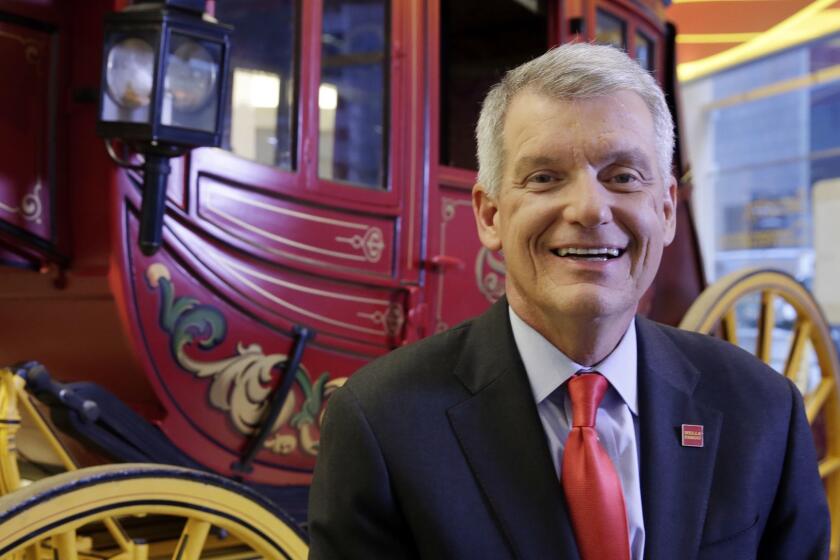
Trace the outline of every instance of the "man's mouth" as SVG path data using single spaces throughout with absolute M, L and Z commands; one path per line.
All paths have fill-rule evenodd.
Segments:
M 559 257 L 563 257 L 583 260 L 598 261 L 605 261 L 617 258 L 623 255 L 626 250 L 612 247 L 590 248 L 586 248 L 564 247 L 565 248 L 553 249 L 552 253 Z

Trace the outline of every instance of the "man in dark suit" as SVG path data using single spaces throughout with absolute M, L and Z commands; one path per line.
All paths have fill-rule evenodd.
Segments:
M 480 172 L 472 194 L 479 235 L 486 248 L 503 251 L 507 268 L 506 295 L 486 313 L 451 330 L 392 353 L 360 370 L 331 400 L 322 431 L 321 448 L 310 497 L 311 558 L 550 559 L 819 559 L 828 556 L 828 512 L 800 395 L 791 383 L 742 350 L 711 338 L 665 327 L 634 316 L 639 300 L 654 278 L 664 247 L 674 238 L 676 182 L 670 173 L 674 128 L 661 91 L 651 77 L 621 52 L 609 47 L 578 44 L 561 46 L 510 72 L 486 97 L 477 129 Z

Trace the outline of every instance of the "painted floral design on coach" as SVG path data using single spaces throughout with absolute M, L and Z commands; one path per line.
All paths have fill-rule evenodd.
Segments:
M 239 433 L 248 436 L 257 430 L 269 401 L 275 376 L 281 375 L 283 365 L 287 359 L 287 354 L 265 354 L 260 344 L 237 342 L 234 354 L 220 360 L 204 361 L 192 357 L 187 349 L 211 350 L 223 342 L 227 334 L 227 323 L 223 314 L 215 307 L 201 303 L 195 298 L 185 296 L 175 297 L 175 289 L 168 268 L 159 262 L 147 267 L 146 279 L 150 287 L 160 295 L 159 325 L 170 337 L 170 350 L 179 367 L 200 379 L 209 379 L 208 400 L 213 407 L 226 413 L 231 423 Z M 324 372 L 313 381 L 302 363 L 295 373 L 295 380 L 303 397 L 300 404 L 294 391 L 290 391 L 272 429 L 274 433 L 263 443 L 266 450 L 286 456 L 300 447 L 305 454 L 317 455 L 319 441 L 313 436 L 313 427 L 319 428 L 323 419 L 324 405 L 333 391 L 345 383 L 346 377 L 329 380 L 329 372 Z
M 500 253 L 495 253 L 486 248 L 482 247 L 476 255 L 475 266 L 475 276 L 476 284 L 479 290 L 489 302 L 493 303 L 499 299 L 505 292 L 505 280 L 506 270 L 504 260 Z

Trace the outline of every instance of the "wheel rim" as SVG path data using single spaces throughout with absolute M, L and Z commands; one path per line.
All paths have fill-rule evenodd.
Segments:
M 808 291 L 792 277 L 782 272 L 758 269 L 750 269 L 729 274 L 706 289 L 687 311 L 680 328 L 719 336 L 750 351 L 767 364 L 772 365 L 797 385 L 802 393 L 808 420 L 814 430 L 823 439 L 824 448 L 820 454 L 819 470 L 826 490 L 831 517 L 831 558 L 837 557 L 840 534 L 840 399 L 838 393 L 838 356 L 830 334 L 828 324 L 816 302 Z M 753 314 L 756 320 L 755 342 L 739 339 L 738 318 L 745 306 L 757 306 Z M 783 361 L 777 359 L 780 326 L 779 310 L 793 311 L 793 319 L 787 318 L 787 322 L 792 324 Z M 818 368 L 819 374 L 817 378 L 813 365 Z
M 172 467 L 127 464 L 83 469 L 44 479 L 0 499 L 0 546 L 0 557 L 7 558 L 36 547 L 57 549 L 60 558 L 80 559 L 125 554 L 119 558 L 164 557 L 186 559 L 204 557 L 204 551 L 216 558 L 262 558 L 295 560 L 306 558 L 307 547 L 301 533 L 272 506 L 247 488 L 215 475 Z M 110 522 L 127 538 L 127 544 L 119 546 L 118 538 L 103 543 L 102 534 Z M 145 542 L 137 542 L 137 519 L 146 520 L 144 532 L 164 526 L 168 531 L 144 534 Z

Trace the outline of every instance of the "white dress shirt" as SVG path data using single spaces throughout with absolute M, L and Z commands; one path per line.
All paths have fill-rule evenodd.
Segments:
M 618 346 L 601 362 L 590 369 L 575 363 L 524 321 L 509 306 L 509 314 L 515 341 L 525 367 L 559 480 L 562 453 L 572 424 L 572 409 L 565 382 L 580 370 L 598 370 L 609 382 L 609 388 L 596 414 L 596 430 L 602 445 L 613 463 L 621 482 L 627 514 L 631 556 L 632 560 L 642 560 L 645 538 L 640 487 L 638 443 L 637 351 L 635 325 L 633 320 Z

